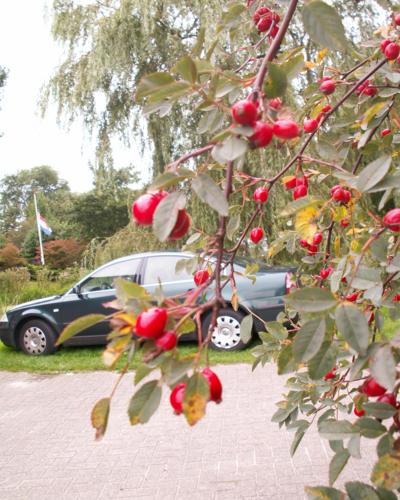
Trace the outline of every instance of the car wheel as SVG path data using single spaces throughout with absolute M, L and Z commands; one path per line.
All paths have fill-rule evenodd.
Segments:
M 244 316 L 241 312 L 235 311 L 232 309 L 220 309 L 217 319 L 217 323 L 211 335 L 210 345 L 213 349 L 223 351 L 237 351 L 245 348 L 248 344 L 243 343 L 240 337 L 240 326 Z M 205 317 L 202 325 L 203 331 L 203 338 L 206 338 L 212 318 L 212 312 Z
M 49 324 L 39 319 L 35 319 L 27 322 L 21 327 L 19 335 L 19 345 L 22 351 L 29 355 L 46 355 L 54 353 L 56 349 L 55 343 L 56 339 L 56 334 Z

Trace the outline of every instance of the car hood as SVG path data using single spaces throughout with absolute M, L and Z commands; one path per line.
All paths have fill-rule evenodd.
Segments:
M 61 296 L 59 295 L 55 295 L 47 297 L 30 301 L 11 307 L 7 312 L 12 312 L 21 309 L 33 308 L 37 306 L 43 305 L 49 303 L 54 303 L 58 302 Z

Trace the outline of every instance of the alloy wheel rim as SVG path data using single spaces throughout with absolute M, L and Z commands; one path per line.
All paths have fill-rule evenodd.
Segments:
M 43 331 L 38 327 L 32 326 L 26 330 L 23 336 L 23 340 L 24 346 L 26 350 L 29 354 L 37 355 L 42 354 L 45 350 L 47 342 L 46 337 Z
M 213 344 L 220 348 L 227 349 L 233 348 L 239 344 L 240 340 L 240 323 L 237 319 L 227 315 L 222 315 L 217 318 L 217 324 L 213 332 L 211 337 Z

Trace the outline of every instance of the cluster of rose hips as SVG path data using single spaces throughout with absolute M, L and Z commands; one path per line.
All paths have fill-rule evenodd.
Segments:
M 177 337 L 174 331 L 164 331 L 167 324 L 168 316 L 166 309 L 158 307 L 152 307 L 138 315 L 135 327 L 136 334 L 141 338 L 152 339 L 154 340 L 157 347 L 165 351 L 173 349 L 177 343 Z
M 283 182 L 285 190 L 293 190 L 293 199 L 296 200 L 305 196 L 308 194 L 308 181 L 307 176 L 303 175 L 298 177 L 292 176 L 286 177 Z
M 346 205 L 350 202 L 351 198 L 351 192 L 345 189 L 340 185 L 335 185 L 331 190 L 330 192 L 332 199 L 339 203 Z
M 395 393 L 387 392 L 386 388 L 385 388 L 378 384 L 374 378 L 371 377 L 367 378 L 359 389 L 360 393 L 368 397 L 377 397 L 377 401 L 381 403 L 385 403 L 397 408 L 399 407 Z M 359 417 L 363 416 L 365 414 L 365 410 L 363 409 L 361 405 L 355 405 L 354 411 L 355 415 Z
M 318 232 L 314 234 L 312 241 L 310 244 L 307 240 L 303 239 L 300 240 L 299 243 L 301 247 L 307 249 L 310 255 L 314 255 L 318 252 L 318 248 L 322 241 L 323 241 L 323 237 L 322 233 Z
M 139 197 L 132 205 L 132 213 L 135 220 L 139 225 L 152 225 L 155 211 L 161 200 L 168 196 L 167 191 L 157 191 L 159 192 L 147 193 Z M 190 225 L 190 219 L 185 209 L 179 210 L 176 222 L 168 238 L 170 240 L 176 240 L 181 238 L 188 232 Z
M 400 51 L 400 46 L 396 43 L 393 41 L 389 39 L 384 39 L 380 44 L 380 49 L 381 51 L 385 56 L 388 60 L 397 60 L 397 63 L 400 63 L 400 57 L 399 59 Z
M 232 118 L 236 123 L 240 125 L 252 127 L 254 133 L 248 138 L 253 148 L 260 148 L 269 145 L 274 135 L 279 138 L 285 140 L 296 138 L 300 135 L 300 129 L 295 121 L 288 119 L 281 119 L 277 120 L 271 125 L 260 120 L 259 106 L 259 102 L 248 99 L 244 99 L 234 104 L 231 109 Z
M 275 37 L 279 30 L 278 24 L 280 20 L 280 16 L 276 13 L 272 11 L 267 7 L 264 6 L 257 9 L 253 16 L 253 21 L 258 31 L 261 33 L 269 32 L 269 36 Z
M 209 387 L 209 401 L 215 401 L 218 405 L 222 400 L 222 385 L 220 380 L 218 376 L 210 368 L 206 367 L 201 373 L 203 377 L 207 380 Z M 180 383 L 175 386 L 172 391 L 170 395 L 170 403 L 176 415 L 180 415 L 183 411 L 183 402 L 185 394 L 186 383 Z

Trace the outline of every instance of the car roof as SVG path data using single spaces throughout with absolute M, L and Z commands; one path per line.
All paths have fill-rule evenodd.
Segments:
M 167 251 L 159 250 L 161 251 L 156 251 L 140 253 L 127 255 L 107 262 L 99 267 L 103 267 L 103 265 L 109 265 L 107 264 L 122 262 L 134 258 L 143 258 L 153 256 L 158 256 L 162 255 L 165 256 L 169 255 L 174 256 L 174 255 L 191 257 L 195 254 L 188 252 L 183 252 L 178 250 L 172 251 Z

